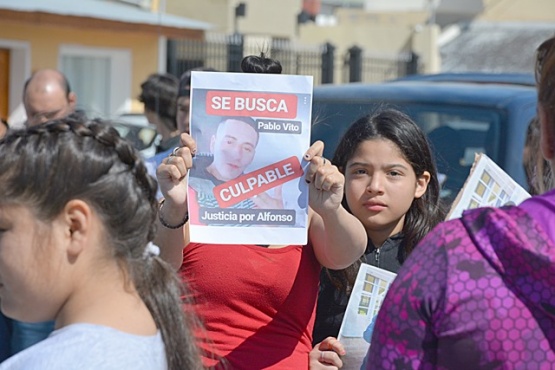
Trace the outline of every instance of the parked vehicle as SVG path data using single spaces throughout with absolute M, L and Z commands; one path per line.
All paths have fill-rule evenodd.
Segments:
M 322 85 L 314 88 L 312 139 L 325 141 L 325 156 L 331 158 L 338 142 L 350 123 L 362 116 L 384 107 L 396 108 L 408 114 L 427 134 L 435 153 L 439 172 L 446 176 L 442 189 L 442 198 L 452 201 L 462 187 L 469 173 L 476 153 L 484 152 L 526 189 L 526 179 L 522 164 L 522 155 L 527 127 L 536 113 L 536 90 L 531 76 L 491 75 L 469 74 L 450 75 L 415 76 L 394 81 L 375 84 L 354 83 L 341 85 Z
M 140 114 L 124 114 L 113 119 L 111 122 L 121 136 L 128 140 L 133 144 L 135 148 L 139 150 L 144 158 L 148 158 L 154 155 L 156 151 L 156 145 L 159 141 L 159 136 L 155 126 L 150 124 L 144 115 Z

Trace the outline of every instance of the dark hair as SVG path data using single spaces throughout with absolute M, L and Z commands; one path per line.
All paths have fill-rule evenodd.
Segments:
M 190 331 L 195 319 L 185 315 L 181 308 L 180 296 L 183 291 L 183 286 L 170 266 L 157 256 L 145 258 L 145 247 L 154 238 L 157 213 L 156 182 L 148 173 L 139 153 L 109 125 L 99 120 L 89 121 L 72 116 L 25 129 L 12 131 L 0 141 L 0 202 L 12 202 L 31 207 L 43 221 L 53 220 L 71 199 L 80 199 L 86 202 L 99 214 L 106 232 L 107 245 L 149 309 L 164 341 L 168 368 L 173 370 L 201 368 L 200 359 Z
M 57 72 L 59 77 L 58 81 L 63 90 L 64 90 L 66 98 L 69 99 L 69 96 L 72 91 L 71 88 L 69 81 L 66 76 L 62 73 L 58 71 L 55 72 Z M 23 89 L 23 101 L 25 101 L 26 94 L 28 87 L 28 86 L 33 79 L 40 70 L 35 72 L 25 81 Z
M 189 96 L 190 94 L 191 77 L 191 73 L 194 71 L 217 72 L 217 70 L 211 67 L 196 67 L 186 71 L 181 75 L 179 80 L 178 97 Z
M 538 117 L 534 117 L 529 124 L 527 130 L 525 142 L 525 151 L 523 154 L 523 165 L 530 194 L 533 195 L 541 194 L 553 187 L 553 176 L 551 167 L 548 161 L 543 158 L 540 147 L 540 123 Z
M 551 125 L 555 120 L 555 41 L 555 37 L 551 37 L 543 42 L 537 49 L 536 54 L 535 74 L 538 92 L 538 102 L 544 110 Z
M 252 118 L 247 116 L 225 116 L 223 117 L 222 117 L 217 126 L 216 131 L 218 130 L 221 125 L 230 120 L 239 121 L 244 123 L 253 128 L 256 133 L 257 137 L 257 144 L 258 142 L 259 136 L 259 132 L 256 121 Z
M 169 129 L 174 130 L 177 128 L 176 123 L 178 83 L 179 83 L 178 78 L 170 74 L 151 74 L 141 85 L 142 90 L 138 100 L 143 103 L 146 109 L 154 112 L 163 119 L 164 123 Z
M 343 136 L 336 149 L 332 162 L 344 173 L 347 163 L 353 156 L 360 144 L 366 140 L 379 139 L 386 139 L 394 143 L 399 149 L 403 156 L 412 167 L 417 177 L 428 171 L 431 177 L 426 191 L 422 197 L 414 199 L 406 214 L 402 232 L 404 236 L 400 256 L 401 263 L 405 260 L 420 240 L 436 225 L 444 219 L 446 212 L 440 200 L 440 189 L 435 162 L 428 142 L 424 133 L 408 116 L 398 110 L 390 109 L 384 109 L 372 115 L 367 115 L 360 118 L 352 124 Z M 345 270 L 341 270 L 340 275 L 344 274 L 343 278 L 330 270 L 330 276 L 335 285 L 344 285 L 346 277 L 349 284 L 353 283 L 361 263 L 360 259 Z M 345 195 L 343 201 L 343 206 L 349 210 Z
M 245 56 L 241 62 L 241 70 L 245 73 L 258 73 L 277 74 L 281 74 L 282 70 L 282 67 L 279 61 L 265 56 L 262 52 L 260 56 L 254 55 Z

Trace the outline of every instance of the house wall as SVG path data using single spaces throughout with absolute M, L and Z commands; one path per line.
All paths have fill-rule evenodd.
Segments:
M 350 9 L 339 9 L 336 13 L 338 21 L 336 26 L 320 26 L 313 24 L 304 25 L 300 31 L 300 42 L 305 43 L 318 44 L 329 42 L 336 46 L 336 53 L 343 56 L 349 48 L 355 45 L 363 49 L 367 56 L 375 55 L 394 56 L 404 51 L 413 51 L 419 55 L 423 68 L 422 73 L 433 73 L 438 71 L 440 66 L 440 59 L 436 44 L 440 29 L 435 25 L 425 25 L 426 14 L 422 12 L 386 14 L 368 13 L 362 10 Z
M 551 0 L 506 0 L 502 1 L 496 0 L 484 0 L 485 10 L 477 18 L 481 20 L 494 21 L 527 21 L 550 22 L 555 21 L 555 1 Z
M 0 30 L 0 39 L 29 42 L 30 48 L 30 60 L 31 72 L 44 68 L 58 68 L 59 48 L 63 45 L 75 45 L 87 47 L 112 48 L 129 50 L 132 58 L 131 73 L 131 96 L 136 97 L 140 91 L 140 84 L 151 73 L 158 71 L 158 35 L 145 33 L 138 33 L 118 31 L 115 35 L 113 31 L 91 30 L 60 26 L 44 25 L 37 26 L 24 23 L 12 22 L 8 20 L 3 20 Z M 23 84 L 24 80 L 18 82 Z
M 302 0 L 202 0 L 166 0 L 166 12 L 176 15 L 207 22 L 215 25 L 215 29 L 209 30 L 213 32 L 233 33 L 235 29 L 235 7 L 240 3 L 246 3 L 246 16 L 237 18 L 237 31 L 244 34 L 263 35 L 269 35 L 280 38 L 294 39 L 296 35 L 296 26 L 297 16 L 302 10 Z

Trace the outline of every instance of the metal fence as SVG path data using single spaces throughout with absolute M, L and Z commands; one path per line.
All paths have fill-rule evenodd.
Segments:
M 338 55 L 336 48 L 333 44 L 328 43 L 321 45 L 301 45 L 288 40 L 276 39 L 271 39 L 261 43 L 245 42 L 245 38 L 241 35 L 217 35 L 211 34 L 206 36 L 206 40 L 183 40 L 169 39 L 167 47 L 168 52 L 167 65 L 167 71 L 179 77 L 187 69 L 198 67 L 211 67 L 220 71 L 239 72 L 242 58 L 246 55 L 258 54 L 262 51 L 271 57 L 280 61 L 284 74 L 310 75 L 314 76 L 314 84 L 361 82 L 378 82 L 416 73 L 421 69 L 417 55 L 413 53 L 405 53 L 387 56 L 368 53 L 356 46 L 351 47 L 344 55 Z
M 347 82 L 379 82 L 421 72 L 422 65 L 420 64 L 418 55 L 413 52 L 405 52 L 394 55 L 388 55 L 366 52 L 357 46 L 353 46 L 347 51 L 343 57 L 342 81 Z

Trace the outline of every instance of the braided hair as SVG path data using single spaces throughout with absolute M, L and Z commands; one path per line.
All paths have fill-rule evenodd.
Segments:
M 148 173 L 139 153 L 106 122 L 98 120 L 87 121 L 84 117 L 73 116 L 20 130 L 15 130 L 0 140 L 0 203 L 15 203 L 31 207 L 42 220 L 50 221 L 60 214 L 69 200 L 80 199 L 89 204 L 101 218 L 106 232 L 105 238 L 111 254 L 116 259 L 150 311 L 163 339 L 169 369 L 194 369 L 201 368 L 199 356 L 190 331 L 195 322 L 191 315 L 185 315 L 182 310 L 180 297 L 184 292 L 182 284 L 168 264 L 155 255 L 145 259 L 145 248 L 155 235 L 155 219 L 157 215 L 156 182 Z

